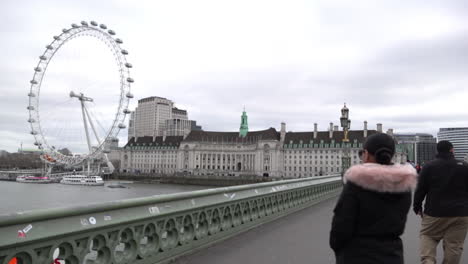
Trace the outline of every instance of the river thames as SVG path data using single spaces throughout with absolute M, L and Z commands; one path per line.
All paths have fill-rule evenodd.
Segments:
M 147 183 L 129 183 L 121 184 L 129 188 L 110 188 L 106 186 L 111 183 L 117 183 L 117 181 L 106 181 L 105 186 L 87 186 L 67 185 L 55 183 L 49 184 L 37 184 L 0 181 L 0 215 L 16 212 L 59 207 L 66 207 L 119 200 L 131 198 L 141 197 L 191 191 L 212 188 L 214 187 L 201 186 Z

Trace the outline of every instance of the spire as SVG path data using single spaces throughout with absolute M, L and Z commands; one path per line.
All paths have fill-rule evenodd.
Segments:
M 240 128 L 239 137 L 246 137 L 248 132 L 248 123 L 247 119 L 248 119 L 245 109 L 245 107 L 244 106 L 244 110 L 241 117 L 241 123 Z

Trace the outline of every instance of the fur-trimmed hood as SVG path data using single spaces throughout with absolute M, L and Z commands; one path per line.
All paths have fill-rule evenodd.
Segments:
M 417 171 L 409 164 L 402 165 L 398 164 L 392 165 L 383 165 L 375 163 L 365 163 L 363 164 L 355 165 L 347 170 L 344 176 L 344 182 L 349 181 L 363 188 L 380 192 L 389 192 L 394 193 L 405 192 L 413 190 L 416 188 L 417 180 Z

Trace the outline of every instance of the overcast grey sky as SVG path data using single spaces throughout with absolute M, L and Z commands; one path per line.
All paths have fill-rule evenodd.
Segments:
M 128 60 L 135 66 L 130 73 L 136 82 L 132 87 L 136 99 L 151 96 L 162 96 L 175 101 L 177 107 L 187 109 L 190 119 L 196 120 L 206 130 L 234 131 L 239 129 L 241 111 L 245 107 L 248 113 L 250 131 L 272 127 L 279 129 L 280 122 L 286 122 L 288 131 L 311 131 L 315 121 L 323 131 L 331 121 L 338 125 L 341 106 L 345 101 L 350 109 L 353 129 L 361 129 L 363 120 L 367 120 L 372 129 L 378 121 L 384 124 L 384 129 L 394 128 L 395 132 L 426 132 L 435 134 L 440 127 L 467 126 L 466 102 L 468 98 L 468 6 L 462 1 L 356 1 L 240 0 L 232 1 L 212 0 L 137 1 L 123 0 L 113 1 L 3 0 L 0 9 L 0 26 L 2 58 L 0 85 L 0 149 L 15 151 L 23 141 L 25 147 L 32 146 L 33 138 L 28 132 L 27 94 L 35 65 L 46 44 L 65 27 L 83 20 L 104 23 L 115 30 L 129 52 Z M 102 65 L 114 66 L 97 44 L 75 42 L 76 52 L 72 43 L 52 65 L 45 78 L 55 78 L 64 87 L 71 83 L 93 88 L 115 81 L 107 72 L 101 73 L 91 80 L 80 80 L 86 73 L 85 67 L 91 72 Z M 94 65 L 74 63 L 75 54 L 96 60 Z M 54 105 L 57 98 L 43 93 L 44 105 Z M 69 94 L 68 88 L 54 88 L 48 91 Z M 63 126 L 72 126 L 65 116 L 56 115 L 55 119 L 64 119 Z M 95 95 L 103 97 L 108 94 L 94 89 Z

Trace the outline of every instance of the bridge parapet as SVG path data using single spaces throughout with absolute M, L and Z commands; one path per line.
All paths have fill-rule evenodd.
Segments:
M 330 176 L 307 178 L 212 189 L 173 194 L 123 200 L 85 206 L 39 210 L 0 216 L 0 264 L 7 264 L 14 259 L 19 263 L 57 263 L 58 259 L 68 263 L 164 263 L 178 256 L 189 253 L 252 228 L 259 225 L 337 195 L 342 186 L 341 177 L 334 175 Z

